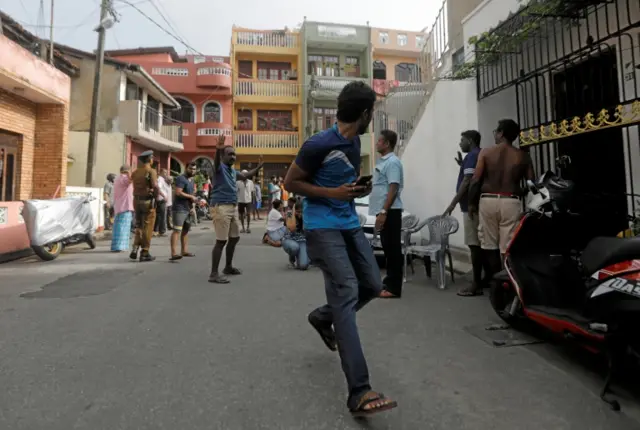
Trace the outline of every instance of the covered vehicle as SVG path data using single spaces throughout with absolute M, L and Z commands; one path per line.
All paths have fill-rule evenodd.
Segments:
M 86 242 L 91 248 L 95 248 L 95 242 L 94 238 L 95 228 L 93 217 L 90 207 L 90 199 L 89 196 L 69 197 L 46 200 L 30 200 L 24 201 L 23 217 L 33 251 L 44 261 L 55 260 L 65 246 L 82 242 Z

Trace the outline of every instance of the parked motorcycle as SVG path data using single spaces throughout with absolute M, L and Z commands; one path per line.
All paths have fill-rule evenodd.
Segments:
M 533 323 L 576 343 L 592 352 L 606 354 L 609 361 L 609 371 L 600 397 L 615 410 L 620 410 L 619 402 L 606 398 L 615 362 L 629 354 L 640 358 L 640 337 L 637 332 L 640 325 L 640 238 L 588 237 L 589 231 L 584 215 L 572 213 L 570 209 L 574 184 L 548 171 L 537 183 L 529 182 L 529 195 L 527 199 L 527 211 L 516 228 L 505 255 L 505 270 L 495 276 L 492 284 L 490 300 L 493 308 L 502 319 L 514 327 L 522 327 L 523 323 Z
M 195 203 L 195 209 L 198 222 L 200 222 L 204 219 L 205 220 L 210 220 L 212 219 L 210 214 L 208 202 L 206 196 L 201 190 L 196 193 L 197 200 Z
M 70 197 L 47 200 L 30 200 L 24 201 L 24 208 L 22 213 L 30 240 L 31 247 L 36 255 L 46 262 L 56 259 L 65 247 L 80 243 L 87 243 L 92 250 L 96 247 L 94 235 L 95 229 L 90 203 L 94 199 L 86 197 Z

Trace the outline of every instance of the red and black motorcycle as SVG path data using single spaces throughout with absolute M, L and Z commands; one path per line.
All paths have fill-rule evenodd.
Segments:
M 505 255 L 504 270 L 495 276 L 491 289 L 491 304 L 497 314 L 514 328 L 533 323 L 575 342 L 591 352 L 607 354 L 609 362 L 609 371 L 600 397 L 615 410 L 620 410 L 619 402 L 606 398 L 614 365 L 621 357 L 630 354 L 640 358 L 640 238 L 587 237 L 592 220 L 586 222 L 581 214 L 572 213 L 569 208 L 574 184 L 548 171 L 536 184 L 528 182 L 530 192 L 527 201 L 527 211 L 516 228 Z

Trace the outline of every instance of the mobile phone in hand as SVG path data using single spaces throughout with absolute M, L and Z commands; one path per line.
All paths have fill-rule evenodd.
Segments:
M 368 176 L 363 176 L 358 179 L 355 184 L 357 186 L 364 186 L 368 184 L 372 179 L 372 175 L 366 175 Z

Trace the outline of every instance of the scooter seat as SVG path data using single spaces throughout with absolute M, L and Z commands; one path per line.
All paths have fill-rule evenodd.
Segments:
M 640 259 L 640 237 L 636 238 L 596 237 L 589 242 L 582 253 L 581 258 L 582 263 L 585 270 L 590 275 L 601 269 L 614 264 L 630 260 Z

